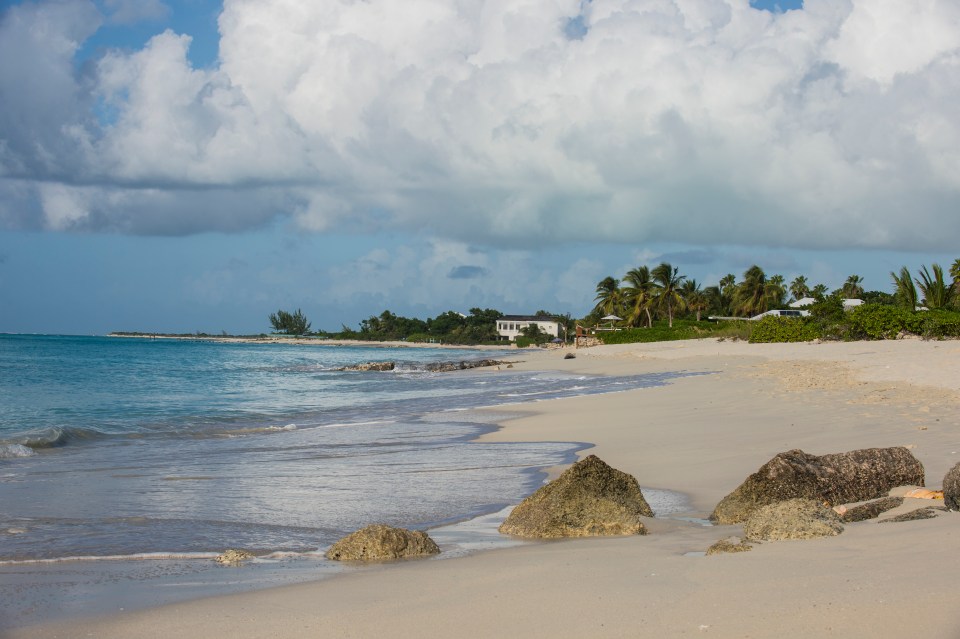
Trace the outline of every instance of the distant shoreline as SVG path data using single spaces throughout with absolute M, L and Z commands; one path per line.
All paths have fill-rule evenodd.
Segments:
M 151 333 L 121 333 L 113 332 L 105 336 L 115 338 L 157 339 L 227 343 L 276 344 L 320 346 L 345 346 L 379 348 L 436 348 L 456 350 L 516 350 L 516 346 L 510 342 L 502 345 L 471 345 L 394 341 L 377 341 L 297 337 L 288 337 L 276 335 L 258 336 L 179 335 Z

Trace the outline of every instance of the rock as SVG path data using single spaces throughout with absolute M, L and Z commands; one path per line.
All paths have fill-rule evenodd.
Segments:
M 946 473 L 943 482 L 944 504 L 947 509 L 955 511 L 960 510 L 960 461 Z
M 239 566 L 244 561 L 253 558 L 253 554 L 243 550 L 237 549 L 227 549 L 220 555 L 214 558 L 215 562 L 222 565 Z
M 815 500 L 803 498 L 797 498 L 762 506 L 754 511 L 744 523 L 744 533 L 748 539 L 761 540 L 807 539 L 826 536 L 834 536 L 840 534 L 844 528 L 835 512 Z
M 373 371 L 380 372 L 391 371 L 395 369 L 395 362 L 368 362 L 337 369 L 340 371 L 349 371 L 366 372 Z
M 706 554 L 708 556 L 719 554 L 744 552 L 752 550 L 753 546 L 745 540 L 734 537 L 717 541 L 707 549 Z
M 642 494 L 638 482 L 633 476 L 612 468 L 594 455 L 590 455 L 567 469 L 560 477 L 539 489 L 516 507 L 499 528 L 500 532 L 521 537 L 546 538 L 647 534 L 639 517 L 654 515 Z
M 366 561 L 392 559 L 432 555 L 441 553 L 439 547 L 426 533 L 388 526 L 381 524 L 374 524 L 356 531 L 336 542 L 325 554 L 326 558 L 339 561 Z
M 889 510 L 899 507 L 904 501 L 904 497 L 887 497 L 856 506 L 842 509 L 844 511 L 838 513 L 842 522 L 849 523 L 872 519 Z
M 484 367 L 489 367 L 507 364 L 507 362 L 498 360 L 485 359 L 479 360 L 471 360 L 456 362 L 439 362 L 426 364 L 424 368 L 430 372 L 446 372 Z
M 573 353 L 567 353 L 564 355 L 564 359 L 575 359 L 576 355 Z
M 815 456 L 798 449 L 778 454 L 765 464 L 718 504 L 709 518 L 718 524 L 742 523 L 757 507 L 800 497 L 812 499 L 832 505 L 863 501 L 885 496 L 891 488 L 905 485 L 924 486 L 924 472 L 922 464 L 905 447 L 891 447 L 856 450 L 843 453 Z
M 876 523 L 895 523 L 935 518 L 943 509 L 935 507 L 923 507 L 897 516 L 882 520 Z

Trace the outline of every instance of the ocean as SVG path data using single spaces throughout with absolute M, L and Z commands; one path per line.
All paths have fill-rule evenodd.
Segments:
M 613 377 L 482 369 L 439 373 L 427 370 L 429 363 L 522 356 L 522 352 L 221 342 L 194 340 L 61 336 L 0 335 L 0 614 L 0 627 L 72 614 L 97 612 L 311 579 L 344 569 L 322 559 L 322 552 L 338 538 L 371 522 L 435 530 L 446 556 L 513 541 L 495 535 L 499 513 L 536 489 L 545 478 L 540 469 L 572 461 L 583 442 L 483 443 L 472 440 L 495 427 L 492 416 L 480 408 L 661 385 L 684 373 Z M 251 569 L 218 569 L 210 558 L 228 548 L 244 548 L 259 556 Z M 396 362 L 393 372 L 350 372 L 341 368 L 371 361 Z M 669 497 L 659 507 L 678 508 Z

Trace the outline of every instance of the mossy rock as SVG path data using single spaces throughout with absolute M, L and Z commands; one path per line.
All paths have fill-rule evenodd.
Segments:
M 944 504 L 947 509 L 955 511 L 960 510 L 960 463 L 956 463 L 947 473 L 944 478 L 943 482 Z
M 374 524 L 356 531 L 336 542 L 325 554 L 326 558 L 339 561 L 368 561 L 387 560 L 434 555 L 440 553 L 439 547 L 426 533 L 388 526 L 381 524 Z
M 640 520 L 641 516 L 653 516 L 653 512 L 643 496 L 637 480 L 632 476 L 611 467 L 594 455 L 590 455 L 569 468 L 555 480 L 542 487 L 516 507 L 499 528 L 501 533 L 530 538 L 549 538 L 630 535 L 646 535 L 646 529 Z
M 747 538 L 753 540 L 773 541 L 793 539 L 808 539 L 827 536 L 836 536 L 845 530 L 837 514 L 833 510 L 814 500 L 799 498 L 763 506 L 754 511 L 744 524 L 744 533 Z
M 718 504 L 709 518 L 718 524 L 743 523 L 758 507 L 796 498 L 806 498 L 832 505 L 864 501 L 886 496 L 892 488 L 907 485 L 924 486 L 924 468 L 906 447 L 893 447 L 855 450 L 849 452 L 816 456 L 797 449 L 777 454 Z

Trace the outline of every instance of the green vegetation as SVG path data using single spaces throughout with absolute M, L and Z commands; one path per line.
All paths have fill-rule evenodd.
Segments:
M 292 314 L 281 309 L 277 313 L 269 315 L 269 321 L 275 332 L 288 335 L 304 335 L 309 334 L 311 324 L 299 309 Z
M 629 270 L 621 280 L 609 275 L 596 284 L 593 310 L 585 317 L 578 320 L 540 310 L 535 315 L 555 318 L 571 336 L 578 325 L 594 330 L 602 324 L 605 330 L 594 331 L 595 338 L 608 344 L 705 338 L 748 339 L 753 342 L 788 342 L 827 339 L 834 340 L 889 339 L 908 334 L 929 338 L 960 337 L 960 258 L 949 267 L 950 283 L 941 265 L 921 266 L 915 279 L 906 266 L 891 274 L 892 292 L 863 290 L 863 277 L 852 273 L 841 287 L 831 292 L 825 284 L 811 284 L 805 276 L 796 276 L 788 285 L 782 274 L 767 275 L 758 264 L 745 270 L 740 281 L 732 273 L 721 277 L 717 285 L 702 288 L 698 282 L 680 273 L 679 268 L 664 262 L 652 268 L 644 264 Z M 319 331 L 311 335 L 342 339 L 462 344 L 500 344 L 495 322 L 504 315 L 499 310 L 472 308 L 467 316 L 450 310 L 427 320 L 399 316 L 387 310 L 360 322 L 359 331 L 343 326 L 339 333 Z M 299 309 L 292 314 L 282 310 L 270 315 L 270 322 L 276 332 L 288 335 L 310 335 L 310 324 Z M 790 302 L 809 297 L 816 299 L 805 318 L 766 317 L 758 321 L 741 321 L 771 310 L 787 309 Z M 519 347 L 544 343 L 553 338 L 534 327 L 525 328 L 516 342 Z M 844 308 L 843 298 L 858 298 L 865 303 L 851 310 Z M 600 321 L 609 315 L 624 319 Z

